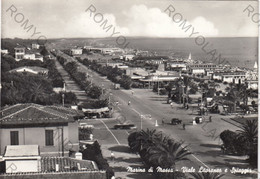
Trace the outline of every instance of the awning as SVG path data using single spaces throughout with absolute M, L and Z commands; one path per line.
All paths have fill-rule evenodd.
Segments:
M 108 112 L 109 110 L 109 108 L 107 107 L 103 107 L 105 108 L 93 109 L 86 109 L 82 108 L 82 110 L 85 114 L 85 112 L 88 113 L 97 113 Z

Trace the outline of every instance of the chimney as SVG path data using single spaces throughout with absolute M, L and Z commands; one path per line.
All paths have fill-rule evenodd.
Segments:
M 82 160 L 82 153 L 78 152 L 75 153 L 75 158 L 81 160 Z
M 59 170 L 59 164 L 56 164 L 56 165 L 55 169 L 57 173 Z

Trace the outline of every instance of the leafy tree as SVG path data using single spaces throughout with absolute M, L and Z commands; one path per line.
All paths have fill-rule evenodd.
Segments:
M 69 62 L 65 65 L 65 69 L 70 73 L 75 73 L 77 71 L 77 67 L 78 67 L 77 63 L 73 61 L 74 62 Z
M 93 86 L 91 87 L 86 91 L 88 96 L 94 99 L 97 99 L 101 96 L 102 92 L 102 88 L 101 88 L 97 86 Z

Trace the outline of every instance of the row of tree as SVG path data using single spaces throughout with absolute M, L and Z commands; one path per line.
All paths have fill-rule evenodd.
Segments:
M 96 60 L 91 61 L 87 59 L 82 60 L 84 61 L 79 60 L 77 60 L 86 66 L 97 72 L 103 76 L 107 76 L 108 79 L 115 83 L 119 83 L 122 87 L 126 89 L 130 89 L 132 84 L 132 81 L 130 77 L 126 75 L 124 71 L 123 70 L 118 68 L 117 66 L 113 68 L 114 67 L 109 66 L 105 66 L 98 63 L 97 62 Z
M 63 65 L 64 69 L 68 72 L 75 82 L 79 85 L 81 89 L 85 90 L 86 94 L 91 98 L 95 99 L 99 99 L 102 94 L 102 88 L 99 87 L 92 83 L 91 81 L 87 80 L 86 79 L 86 73 L 85 73 L 78 71 L 78 67 L 77 63 L 73 61 L 69 62 L 63 57 L 61 56 L 57 56 L 57 60 Z
M 70 75 L 73 79 L 79 86 L 82 90 L 85 90 L 86 94 L 92 99 L 90 99 L 86 102 L 82 103 L 79 108 L 96 109 L 104 107 L 107 107 L 109 102 L 107 98 L 101 98 L 102 96 L 102 92 L 104 95 L 105 91 L 105 90 L 97 86 L 91 82 L 92 81 L 87 80 L 86 75 L 85 73 L 78 71 L 78 67 L 77 63 L 73 61 L 69 62 L 67 62 L 67 59 L 61 56 L 57 55 L 57 59 L 64 68 Z M 56 56 L 56 55 L 54 52 L 53 54 Z

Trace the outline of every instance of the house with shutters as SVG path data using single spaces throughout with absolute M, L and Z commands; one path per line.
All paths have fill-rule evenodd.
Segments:
M 44 106 L 36 104 L 28 103 L 30 104 L 18 104 L 3 108 L 0 112 L 0 155 L 3 155 L 6 146 L 11 145 L 38 145 L 41 152 L 41 155 L 68 156 L 69 151 L 78 151 L 79 145 L 78 123 L 78 119 L 84 116 L 84 114 L 74 109 L 67 108 L 59 106 Z

